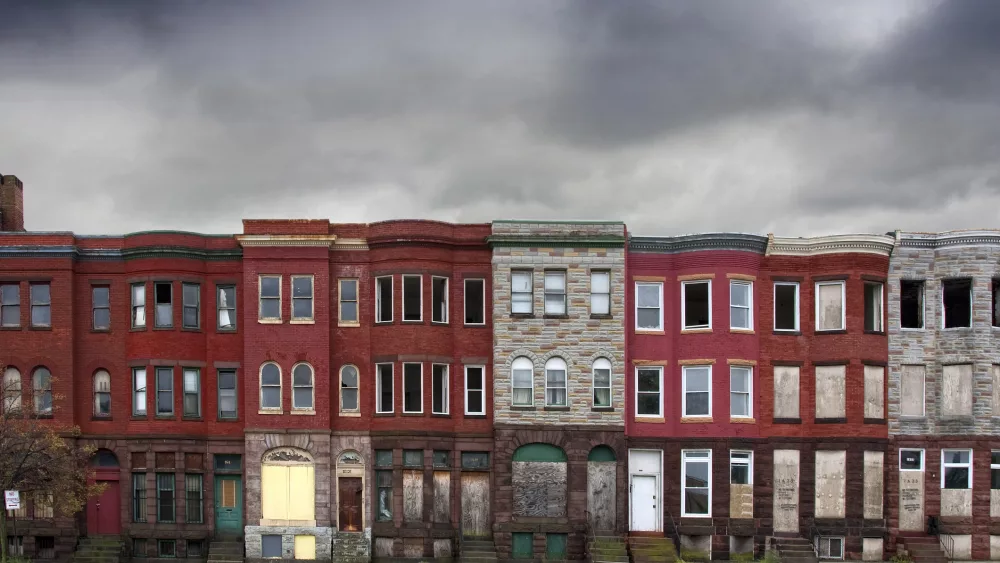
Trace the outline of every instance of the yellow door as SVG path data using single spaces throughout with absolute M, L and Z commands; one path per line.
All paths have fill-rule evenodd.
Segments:
M 289 500 L 288 496 L 289 488 L 289 466 L 262 465 L 262 518 L 269 520 L 284 520 L 289 518 Z
M 288 520 L 311 521 L 315 520 L 314 506 L 315 502 L 314 468 L 310 466 L 290 466 L 288 481 L 289 485 L 288 502 Z
M 316 559 L 316 542 L 314 536 L 302 535 L 296 535 L 294 545 L 295 551 L 294 555 L 295 559 L 312 560 Z

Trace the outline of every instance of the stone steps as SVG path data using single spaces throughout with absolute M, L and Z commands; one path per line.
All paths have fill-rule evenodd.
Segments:
M 207 563 L 242 563 L 245 557 L 244 550 L 244 544 L 240 542 L 228 540 L 213 540 L 210 544 L 207 559 Z
M 73 555 L 73 563 L 119 563 L 122 543 L 119 536 L 89 536 L 79 540 L 77 548 Z
M 461 544 L 458 560 L 461 563 L 497 563 L 498 560 L 496 554 L 495 545 L 493 541 L 483 540 L 463 540 Z
M 907 552 L 908 552 L 915 563 L 947 563 L 947 558 L 940 544 L 939 537 L 926 535 L 928 536 L 911 536 L 899 538 Z
M 678 559 L 676 547 L 672 539 L 664 537 L 630 536 L 627 540 L 627 548 L 633 563 L 657 563 L 674 562 Z
M 774 537 L 775 546 L 783 563 L 817 563 L 817 558 L 812 543 L 801 537 Z
M 626 544 L 622 537 L 604 534 L 590 538 L 587 545 L 588 560 L 592 563 L 629 563 L 629 558 Z

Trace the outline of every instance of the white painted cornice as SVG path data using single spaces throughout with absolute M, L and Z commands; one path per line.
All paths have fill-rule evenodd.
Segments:
M 235 239 L 244 247 L 329 247 L 334 244 L 337 239 L 336 235 L 237 235 Z
M 814 256 L 819 255 L 841 253 L 862 253 L 889 256 L 893 248 L 895 239 L 891 236 L 885 235 L 861 234 L 835 235 L 805 238 L 779 237 L 769 234 L 766 255 Z
M 330 249 L 334 251 L 361 251 L 368 250 L 367 240 L 363 239 L 353 239 L 338 238 Z

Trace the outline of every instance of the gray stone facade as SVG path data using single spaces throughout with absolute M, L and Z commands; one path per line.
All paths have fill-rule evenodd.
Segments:
M 494 222 L 490 241 L 493 246 L 494 370 L 494 420 L 501 424 L 525 424 L 624 425 L 624 358 L 625 276 L 624 225 L 620 223 L 560 223 Z M 512 407 L 511 364 L 519 356 L 530 358 L 534 366 L 534 407 Z M 545 362 L 558 356 L 567 362 L 568 408 L 545 406 Z M 544 272 L 548 269 L 566 270 L 566 315 L 555 317 L 544 315 Z M 511 270 L 530 270 L 533 274 L 533 313 L 529 315 L 511 315 Z M 608 409 L 593 409 L 592 363 L 602 356 L 612 363 L 612 406 Z M 610 271 L 611 314 L 606 316 L 590 315 L 591 270 Z
M 1000 328 L 992 327 L 992 307 L 991 284 L 993 279 L 1000 276 L 1000 232 L 980 233 L 961 232 L 936 234 L 901 233 L 890 260 L 888 287 L 888 325 L 889 347 L 888 393 L 889 435 L 984 435 L 1000 433 L 1000 417 L 995 416 L 992 374 L 993 365 L 1000 364 Z M 972 327 L 942 329 L 942 279 L 972 278 Z M 972 364 L 971 399 L 971 416 L 945 416 L 944 409 L 946 399 L 943 379 L 944 365 Z M 925 416 L 905 416 L 901 414 L 901 378 L 904 366 L 925 366 Z M 900 280 L 910 280 L 924 280 L 924 329 L 900 329 Z

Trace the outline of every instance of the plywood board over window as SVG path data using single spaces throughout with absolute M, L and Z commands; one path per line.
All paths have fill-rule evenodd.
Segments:
M 800 368 L 796 366 L 774 366 L 774 419 L 795 419 L 800 418 Z
M 816 366 L 815 370 L 816 390 L 816 411 L 815 415 L 817 419 L 845 418 L 846 366 L 839 365 L 837 366 Z
M 868 419 L 883 419 L 885 415 L 884 404 L 884 374 L 885 368 L 882 366 L 866 365 L 864 368 L 864 417 Z
M 900 416 L 922 417 L 925 415 L 925 365 L 903 365 L 901 369 L 900 390 Z
M 969 364 L 961 364 L 959 365 L 946 365 L 942 368 L 941 416 L 972 416 L 973 374 L 973 366 Z

